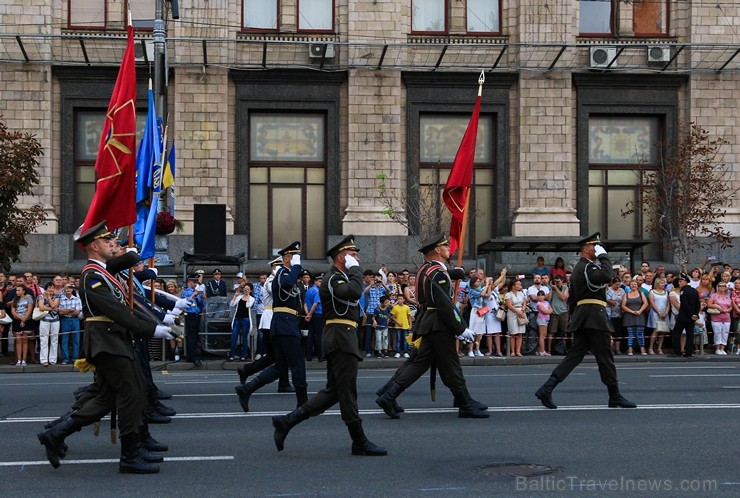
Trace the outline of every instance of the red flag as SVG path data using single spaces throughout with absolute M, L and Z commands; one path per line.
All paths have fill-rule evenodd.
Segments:
M 443 191 L 442 197 L 452 216 L 450 231 L 450 254 L 454 253 L 461 244 L 461 234 L 467 206 L 467 200 L 472 182 L 474 162 L 481 98 L 478 95 L 472 115 L 454 160 L 448 180 Z
M 136 89 L 135 58 L 133 27 L 129 25 L 127 45 L 106 115 L 95 165 L 97 180 L 96 189 L 82 228 L 82 232 L 105 219 L 110 230 L 133 224 L 136 219 L 135 202 L 135 184 L 136 166 L 135 162 L 136 120 Z

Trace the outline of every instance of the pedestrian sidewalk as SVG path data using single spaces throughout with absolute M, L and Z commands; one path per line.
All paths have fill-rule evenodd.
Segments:
M 740 362 L 740 355 L 733 355 L 721 356 L 713 354 L 694 355 L 693 359 L 679 358 L 673 358 L 663 355 L 635 356 L 617 355 L 614 358 L 617 365 L 638 363 L 647 364 L 677 364 L 703 362 L 715 364 Z M 460 361 L 463 366 L 500 366 L 545 364 L 557 365 L 565 356 L 539 357 L 535 355 L 529 355 L 520 357 L 460 357 Z M 243 362 L 233 362 L 218 358 L 205 358 L 201 367 L 196 367 L 191 363 L 184 361 L 177 362 L 169 361 L 154 361 L 150 363 L 153 371 L 223 370 L 234 371 Z M 54 373 L 75 371 L 73 365 L 52 365 L 45 367 L 39 364 L 29 364 L 24 367 L 16 367 L 14 358 L 0 358 L 0 374 L 27 373 Z M 393 358 L 381 359 L 372 358 L 360 360 L 359 369 L 396 369 L 406 360 L 402 358 L 397 359 Z M 306 363 L 307 370 L 325 370 L 326 362 L 311 361 Z M 587 355 L 583 363 L 595 364 L 595 358 L 591 355 Z

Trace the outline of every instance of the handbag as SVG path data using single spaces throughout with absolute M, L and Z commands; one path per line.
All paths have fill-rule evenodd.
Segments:
M 518 317 L 517 315 L 517 321 L 518 325 L 526 325 L 529 323 L 529 319 L 525 316 L 526 317 Z
M 34 309 L 32 313 L 32 319 L 38 321 L 42 320 L 47 316 L 49 312 L 47 311 L 42 311 L 39 307 L 35 308 Z
M 499 308 L 496 312 L 496 318 L 501 321 L 505 320 L 506 316 L 506 309 L 502 308 Z
M 12 319 L 11 316 L 6 313 L 4 317 L 1 319 L 0 320 L 0 324 L 10 324 L 12 323 Z
M 719 314 L 722 312 L 718 309 L 714 308 L 708 308 L 706 311 L 706 313 L 712 315 Z
M 490 308 L 486 305 L 484 305 L 484 306 L 478 309 L 477 312 L 478 316 L 481 317 L 485 316 L 486 314 L 490 312 Z

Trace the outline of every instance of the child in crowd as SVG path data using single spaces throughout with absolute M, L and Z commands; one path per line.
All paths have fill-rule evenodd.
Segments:
M 380 304 L 375 310 L 373 317 L 373 326 L 375 329 L 375 348 L 376 358 L 388 358 L 387 352 L 388 348 L 388 326 L 391 309 L 389 305 L 389 298 L 387 295 L 383 295 L 380 299 Z
M 552 355 L 545 350 L 545 338 L 547 333 L 550 317 L 553 311 L 553 310 L 549 302 L 546 298 L 546 294 L 544 290 L 540 290 L 537 294 L 537 301 L 536 305 L 537 313 L 538 335 L 538 350 L 536 354 L 538 356 L 550 356 Z
M 411 326 L 411 311 L 409 306 L 405 304 L 405 300 L 403 295 L 399 295 L 397 298 L 396 304 L 392 307 L 390 312 L 393 318 L 395 324 L 396 350 L 395 358 L 400 358 L 402 352 L 407 359 L 409 357 L 406 337 L 410 330 Z

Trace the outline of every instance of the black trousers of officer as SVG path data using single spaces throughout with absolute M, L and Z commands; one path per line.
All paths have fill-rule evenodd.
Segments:
M 307 387 L 305 362 L 302 344 L 302 338 L 294 335 L 275 335 L 273 334 L 271 338 L 273 344 L 275 355 L 275 363 L 264 370 L 257 377 L 265 384 L 271 383 L 280 377 L 282 371 L 287 367 L 291 371 L 293 386 L 297 389 Z
M 315 357 L 321 360 L 323 359 L 322 350 L 322 334 L 324 327 L 324 322 L 323 314 L 313 314 L 308 324 L 308 334 L 306 344 L 306 360 L 311 361 Z
M 114 398 L 118 413 L 118 423 L 121 436 L 138 433 L 139 429 L 142 425 L 146 400 L 144 383 L 140 368 L 135 359 L 103 353 L 99 353 L 95 358 L 94 362 L 96 369 L 96 382 L 98 389 L 97 395 L 84 403 L 72 416 L 80 425 L 85 426 L 97 422 L 111 410 L 111 403 Z
M 602 382 L 608 386 L 616 386 L 618 383 L 611 345 L 611 332 L 608 330 L 586 329 L 581 329 L 573 332 L 573 341 L 571 349 L 567 352 L 566 356 L 558 366 L 553 370 L 552 374 L 561 382 L 570 374 L 573 369 L 581 363 L 588 351 L 593 353 L 597 362 Z
M 357 390 L 358 358 L 355 354 L 348 353 L 337 349 L 326 356 L 327 366 L 327 382 L 325 387 L 310 398 L 303 406 L 310 416 L 317 416 L 333 406 L 339 403 L 342 420 L 347 426 L 361 421 L 357 401 Z
M 686 338 L 686 342 L 684 352 L 685 356 L 691 357 L 694 352 L 694 322 L 690 321 L 677 321 L 671 333 L 671 341 L 674 354 L 681 354 L 681 337 L 685 330 Z
M 185 318 L 185 329 L 187 353 L 188 360 L 192 362 L 200 359 L 200 354 L 198 349 L 199 345 L 200 314 L 194 313 L 186 313 Z
M 455 347 L 455 337 L 448 331 L 432 331 L 423 336 L 418 351 L 398 369 L 395 375 L 395 380 L 402 388 L 406 389 L 422 376 L 430 367 L 433 360 L 434 360 L 443 383 L 454 393 L 467 392 L 466 383 Z

